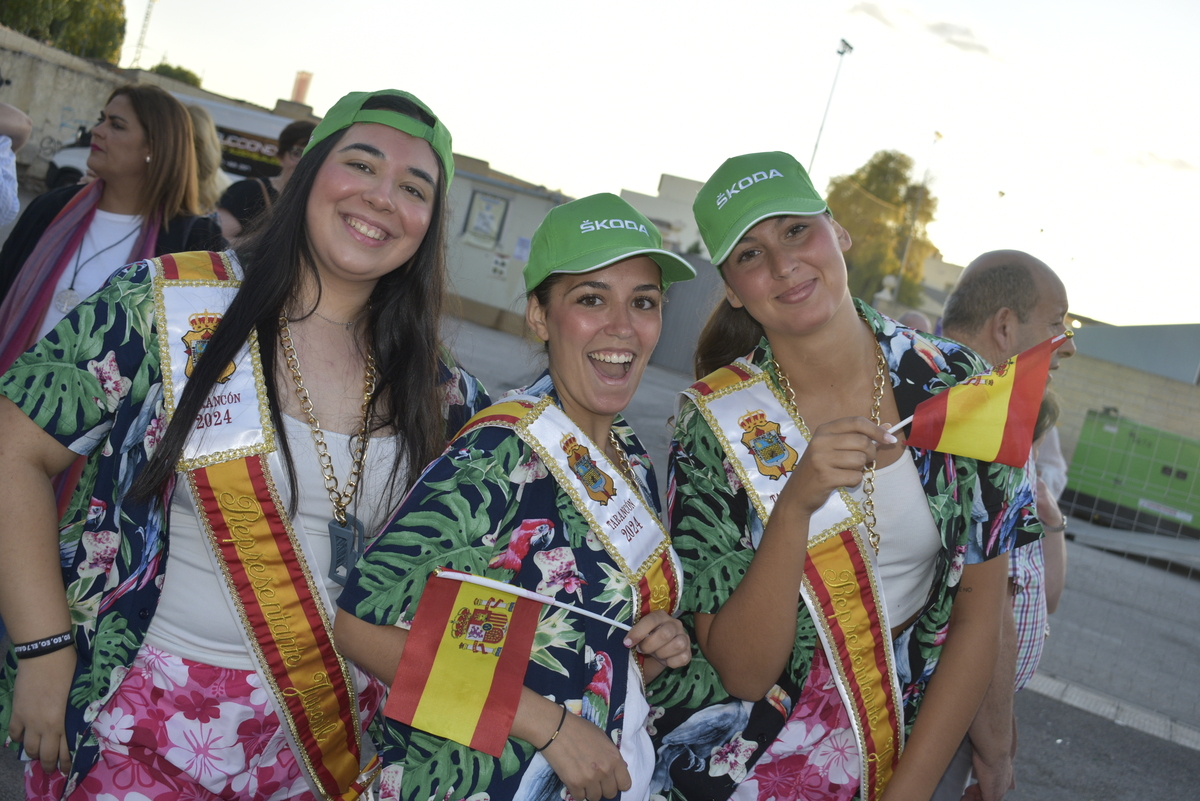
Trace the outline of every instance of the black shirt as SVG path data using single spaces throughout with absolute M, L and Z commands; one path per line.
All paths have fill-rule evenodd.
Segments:
M 273 204 L 279 195 L 267 178 L 252 178 L 237 182 L 227 188 L 217 205 L 232 214 L 243 228 L 267 208 L 263 191 Z

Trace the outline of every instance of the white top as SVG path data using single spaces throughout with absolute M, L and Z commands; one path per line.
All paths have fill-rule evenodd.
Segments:
M 71 256 L 55 288 L 54 294 L 38 334 L 39 338 L 44 337 L 70 310 L 62 311 L 56 304 L 61 292 L 73 286 L 79 300 L 86 298 L 97 291 L 113 272 L 129 263 L 143 221 L 141 216 L 116 214 L 97 209 L 79 248 Z
M 942 547 L 941 536 L 935 525 L 913 460 L 907 452 L 893 464 L 876 470 L 873 496 L 877 522 L 875 528 L 880 537 L 877 571 L 884 595 L 890 626 L 898 626 L 918 612 L 927 600 L 932 586 L 936 556 Z M 865 499 L 861 484 L 849 493 L 861 505 Z
M 6 135 L 0 135 L 0 226 L 5 226 L 15 221 L 20 211 L 15 154 L 12 148 L 12 139 Z
M 180 473 L 171 503 L 169 550 L 165 580 L 157 610 L 146 635 L 147 644 L 192 661 L 233 669 L 250 670 L 257 668 L 246 646 L 242 629 L 200 523 L 185 477 Z M 328 529 L 333 507 L 325 488 L 314 443 L 307 423 L 284 416 L 284 429 L 293 453 L 301 499 L 292 522 L 313 576 L 326 589 L 327 611 L 332 617 L 341 586 L 327 577 L 331 550 Z M 348 511 L 363 523 L 369 538 L 387 522 L 388 481 L 397 446 L 396 437 L 372 437 L 367 449 L 363 480 Z M 352 466 L 351 436 L 325 431 L 325 437 L 339 486 L 343 486 Z M 270 456 L 270 465 L 285 510 L 290 508 L 289 484 L 277 452 Z M 394 506 L 401 498 L 393 497 Z

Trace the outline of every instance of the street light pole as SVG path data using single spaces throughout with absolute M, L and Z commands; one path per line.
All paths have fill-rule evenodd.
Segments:
M 827 117 L 838 78 L 844 55 L 853 51 L 853 47 L 844 39 L 841 39 L 837 53 L 839 56 L 839 60 L 835 75 L 822 120 L 816 139 L 808 170 L 811 175 L 812 169 L 820 140 Z

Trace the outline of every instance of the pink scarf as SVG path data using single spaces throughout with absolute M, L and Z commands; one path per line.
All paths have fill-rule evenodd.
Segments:
M 0 373 L 7 371 L 20 355 L 35 343 L 58 282 L 74 253 L 78 250 L 90 225 L 103 192 L 104 181 L 96 180 L 74 196 L 52 221 L 19 271 L 0 309 Z M 144 222 L 127 260 L 131 262 L 154 256 L 160 224 L 159 215 L 154 214 Z

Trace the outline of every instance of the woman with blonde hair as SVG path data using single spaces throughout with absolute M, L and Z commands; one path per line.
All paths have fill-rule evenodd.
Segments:
M 230 179 L 222 170 L 222 152 L 220 139 L 214 121 L 205 109 L 197 105 L 188 105 L 187 109 L 192 119 L 197 167 L 198 198 L 199 206 L 204 214 L 211 215 L 215 210 L 220 196 L 231 183 Z
M 96 291 L 115 270 L 128 263 L 166 253 L 221 248 L 225 243 L 214 221 L 201 216 L 192 121 L 183 105 L 167 92 L 152 84 L 129 84 L 113 90 L 93 131 L 88 166 L 98 178 L 90 183 L 52 190 L 32 201 L 13 229 L 0 254 L 0 371 L 8 368 L 19 355 L 48 332 L 81 301 Z

